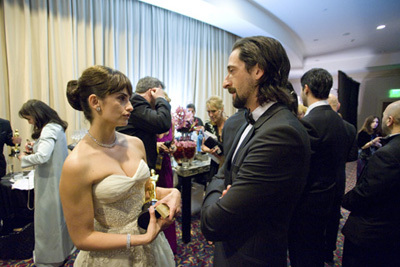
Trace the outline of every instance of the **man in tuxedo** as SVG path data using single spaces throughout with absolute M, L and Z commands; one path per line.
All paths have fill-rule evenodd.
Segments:
M 343 259 L 343 266 L 353 267 L 358 266 L 400 266 L 400 162 L 400 101 L 396 101 L 387 106 L 383 114 L 382 123 L 382 129 L 386 137 L 381 139 L 385 145 L 374 153 L 363 170 L 359 178 L 355 187 L 344 196 L 342 206 L 351 212 L 346 222 L 342 231 L 345 236 Z
M 334 200 L 336 192 L 336 186 L 337 178 L 343 167 L 348 151 L 346 143 L 347 137 L 346 130 L 342 118 L 333 110 L 327 101 L 333 83 L 332 76 L 324 69 L 315 68 L 310 70 L 303 75 L 301 79 L 302 90 L 301 94 L 304 105 L 308 107 L 307 111 L 303 119 L 303 124 L 307 127 L 310 136 L 312 155 L 311 153 L 310 169 L 306 185 L 298 206 L 297 206 L 292 219 L 289 236 L 289 254 L 292 267 L 302 266 L 307 267 L 324 266 L 323 251 L 324 253 L 324 235 L 327 223 Z
M 336 193 L 335 194 L 334 200 L 328 219 L 327 226 L 324 237 L 325 248 L 324 255 L 324 261 L 332 265 L 334 258 L 334 252 L 336 249 L 337 238 L 341 216 L 341 205 L 343 197 L 345 192 L 346 176 L 346 162 L 356 161 L 358 157 L 358 150 L 356 136 L 356 128 L 351 124 L 343 119 L 343 121 L 346 131 L 346 139 L 342 141 L 345 143 L 347 157 L 343 159 L 337 178 L 335 188 Z M 329 104 L 334 111 L 338 112 L 340 107 L 340 103 L 335 95 L 329 93 L 328 102 Z
M 252 123 L 243 125 L 239 130 L 226 157 L 223 167 L 224 179 L 213 178 L 208 186 L 202 208 L 201 219 L 201 228 L 204 235 L 209 241 L 215 242 L 214 259 L 214 266 L 287 266 L 287 236 L 290 218 L 305 184 L 309 164 L 310 152 L 309 138 L 305 129 L 288 108 L 291 100 L 286 88 L 290 66 L 286 52 L 280 43 L 272 38 L 259 36 L 240 39 L 234 44 L 227 67 L 228 73 L 222 86 L 232 94 L 233 104 L 236 108 L 246 108 L 252 113 L 248 120 Z M 225 188 L 225 181 L 232 186 Z
M 164 84 L 156 78 L 147 76 L 139 80 L 137 84 L 135 93 L 130 100 L 133 107 L 127 126 L 119 127 L 116 130 L 122 133 L 140 138 L 143 142 L 146 151 L 147 163 L 150 169 L 155 169 L 155 167 L 157 156 L 157 134 L 168 132 L 171 126 L 171 106 L 165 98 L 164 90 Z
M 7 166 L 5 157 L 3 153 L 4 147 L 5 144 L 9 146 L 13 146 L 17 144 L 21 144 L 21 138 L 19 137 L 13 136 L 13 132 L 9 121 L 4 119 L 0 119 L 0 147 L 1 151 L 0 156 L 0 178 L 6 175 Z

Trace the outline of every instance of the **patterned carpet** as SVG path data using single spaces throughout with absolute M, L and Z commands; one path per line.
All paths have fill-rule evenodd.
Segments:
M 212 266 L 212 262 L 213 246 L 208 244 L 204 238 L 200 230 L 200 221 L 199 215 L 192 216 L 191 231 L 192 239 L 188 244 L 184 244 L 181 239 L 181 218 L 177 219 L 178 248 L 177 255 L 175 256 L 176 262 L 178 267 L 189 266 Z M 346 170 L 347 177 L 346 182 L 346 192 L 354 187 L 356 180 L 356 162 L 347 163 Z M 340 232 L 338 236 L 337 247 L 338 248 L 335 252 L 334 261 L 334 265 L 325 265 L 328 266 L 341 266 L 343 243 L 344 237 Z M 35 266 L 32 259 L 25 259 L 27 260 L 0 261 L 0 266 L 11 266 L 28 267 Z M 69 257 L 64 266 L 72 266 L 78 252 L 76 252 Z M 343 209 L 342 210 L 342 217 L 340 229 L 344 224 L 344 223 L 348 216 L 349 212 Z M 290 266 L 289 262 L 287 266 Z

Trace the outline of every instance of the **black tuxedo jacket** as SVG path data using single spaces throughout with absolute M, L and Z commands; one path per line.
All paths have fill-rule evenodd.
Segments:
M 287 235 L 290 217 L 303 189 L 308 171 L 310 152 L 309 136 L 299 121 L 284 105 L 276 103 L 269 108 L 256 122 L 242 143 L 232 162 L 232 155 L 246 124 L 242 127 L 237 134 L 223 166 L 225 178 L 231 180 L 232 186 L 226 195 L 220 199 L 224 185 L 224 179 L 213 179 L 208 186 L 202 209 L 201 220 L 201 228 L 204 235 L 208 240 L 217 241 L 214 254 L 214 266 L 287 266 Z
M 171 124 L 171 108 L 168 102 L 163 98 L 157 98 L 155 102 L 155 107 L 153 110 L 148 100 L 135 93 L 131 99 L 131 103 L 133 107 L 127 126 L 117 127 L 117 131 L 131 136 L 135 136 L 141 139 L 144 144 L 146 152 L 147 163 L 149 167 L 154 169 L 157 157 L 157 139 L 156 134 L 161 134 L 169 131 Z
M 395 246 L 399 247 L 400 241 L 400 138 L 400 134 L 390 137 L 388 143 L 374 153 L 363 170 L 359 178 L 355 187 L 344 196 L 342 206 L 351 212 L 342 231 L 346 239 L 348 238 L 351 242 L 362 247 L 375 248 L 392 248 Z
M 9 120 L 5 120 L 0 118 L 0 147 L 1 151 L 0 156 L 0 178 L 4 176 L 6 173 L 6 161 L 3 152 L 5 143 L 9 146 L 13 146 L 12 138 L 13 134 Z
M 306 190 L 305 193 L 317 193 L 327 191 L 335 185 L 337 174 L 340 167 L 347 158 L 349 150 L 345 140 L 347 140 L 347 132 L 342 118 L 328 105 L 323 105 L 315 108 L 306 116 L 303 119 L 304 124 L 309 132 L 312 150 L 310 171 L 307 180 Z

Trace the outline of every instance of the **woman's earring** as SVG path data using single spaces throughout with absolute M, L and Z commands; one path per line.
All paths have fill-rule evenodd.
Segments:
M 100 112 L 101 108 L 100 110 L 100 107 L 96 107 L 96 111 L 99 112 Z

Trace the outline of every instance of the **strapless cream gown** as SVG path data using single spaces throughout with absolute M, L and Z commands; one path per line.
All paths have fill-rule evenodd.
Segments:
M 143 204 L 144 194 L 144 186 L 150 174 L 147 164 L 142 160 L 135 175 L 132 177 L 117 175 L 110 175 L 97 184 L 93 186 L 94 209 L 95 217 L 94 227 L 96 231 L 111 233 L 118 233 L 136 235 L 146 232 L 137 225 L 137 220 Z M 158 236 L 150 245 L 134 246 L 129 249 L 122 249 L 106 251 L 80 251 L 73 266 L 88 266 L 86 267 L 101 266 L 113 267 L 122 266 L 176 266 L 173 254 L 168 242 L 165 237 L 162 231 Z

